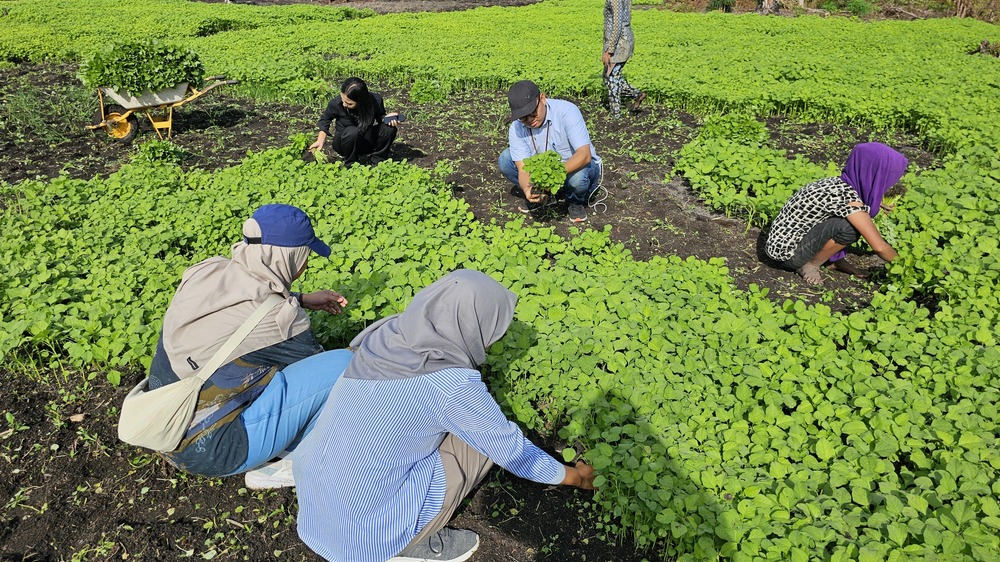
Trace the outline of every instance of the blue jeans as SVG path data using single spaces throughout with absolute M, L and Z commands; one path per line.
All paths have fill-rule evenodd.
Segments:
M 311 429 L 333 386 L 347 366 L 353 354 L 348 349 L 338 349 L 317 354 L 295 362 L 276 374 L 263 391 L 240 415 L 246 430 L 249 448 L 246 462 L 232 474 L 248 471 L 265 463 L 284 451 L 292 451 Z
M 599 158 L 592 158 L 588 165 L 568 175 L 564 184 L 559 193 L 565 196 L 567 202 L 575 204 L 586 205 L 591 194 L 597 189 L 601 174 L 601 162 Z M 504 176 L 515 185 L 519 187 L 517 166 L 509 155 L 509 147 L 500 154 L 498 162 L 500 170 Z

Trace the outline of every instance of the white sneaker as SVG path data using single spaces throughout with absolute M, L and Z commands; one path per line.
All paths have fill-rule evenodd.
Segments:
M 271 489 L 289 487 L 295 486 L 292 470 L 292 462 L 289 458 L 284 458 L 274 462 L 267 463 L 255 469 L 245 473 L 245 483 L 247 488 L 254 489 Z

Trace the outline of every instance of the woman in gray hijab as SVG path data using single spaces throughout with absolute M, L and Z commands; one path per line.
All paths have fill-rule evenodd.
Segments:
M 164 316 L 163 328 L 149 371 L 149 386 L 152 390 L 196 375 L 241 325 L 272 293 L 285 299 L 270 311 L 202 386 L 193 421 L 177 449 L 162 455 L 173 465 L 187 472 L 208 476 L 224 476 L 248 471 L 245 481 L 250 488 L 273 488 L 293 485 L 290 460 L 266 462 L 293 448 L 307 430 L 351 356 L 350 350 L 338 350 L 319 355 L 323 350 L 312 335 L 307 309 L 339 313 L 348 301 L 336 292 L 325 290 L 304 295 L 291 292 L 291 284 L 305 271 L 311 252 L 327 258 L 332 249 L 316 237 L 310 220 L 302 210 L 289 205 L 273 204 L 260 207 L 243 225 L 243 239 L 232 247 L 232 258 L 213 257 L 187 268 Z
M 516 296 L 486 274 L 461 269 L 443 277 L 419 292 L 405 311 L 372 324 L 350 343 L 356 354 L 328 398 L 314 428 L 297 449 L 293 467 L 299 503 L 298 534 L 308 546 L 328 560 L 360 562 L 411 561 L 415 560 L 458 561 L 467 559 L 478 547 L 479 539 L 475 532 L 445 528 L 457 506 L 495 463 L 523 478 L 546 484 L 565 484 L 593 490 L 594 469 L 583 463 L 568 467 L 528 441 L 516 424 L 506 419 L 482 379 L 477 367 L 485 362 L 488 348 L 505 334 L 513 318 Z

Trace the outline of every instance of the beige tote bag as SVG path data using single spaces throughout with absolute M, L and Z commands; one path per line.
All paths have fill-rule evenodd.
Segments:
M 200 390 L 205 381 L 213 374 L 270 310 L 285 300 L 281 295 L 271 294 L 213 356 L 197 375 L 152 390 L 148 389 L 148 377 L 135 386 L 125 398 L 121 411 L 118 428 L 119 438 L 126 443 L 162 452 L 174 451 L 186 434 L 194 415 Z

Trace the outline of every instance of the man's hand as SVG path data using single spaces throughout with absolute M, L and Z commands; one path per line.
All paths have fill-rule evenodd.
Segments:
M 329 313 L 336 314 L 341 312 L 343 307 L 348 305 L 347 299 L 338 293 L 331 290 L 324 290 L 302 295 L 302 304 L 304 308 L 311 310 L 321 310 Z
M 527 201 L 532 203 L 536 203 L 542 200 L 544 194 L 540 193 L 534 194 L 533 187 L 529 185 L 526 189 L 522 190 Z
M 895 209 L 895 205 L 883 203 L 880 203 L 880 208 L 885 211 L 887 212 L 891 212 Z

